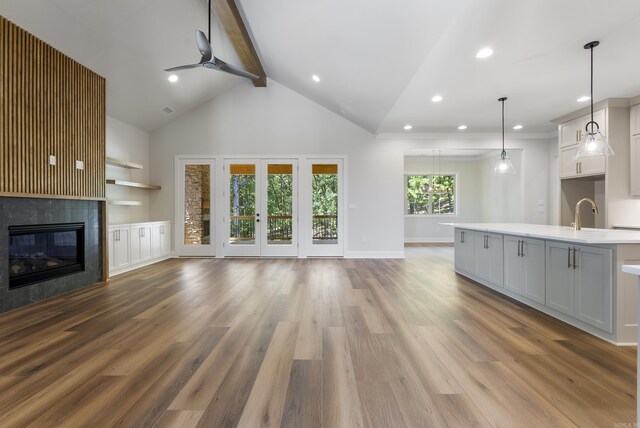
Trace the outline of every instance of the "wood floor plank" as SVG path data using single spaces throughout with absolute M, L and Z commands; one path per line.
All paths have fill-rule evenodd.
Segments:
M 452 246 L 407 246 L 406 259 L 173 259 L 117 276 L 107 283 L 88 287 L 0 315 L 0 426 L 133 426 L 211 427 L 271 425 L 312 427 L 357 426 L 611 426 L 636 422 L 636 347 L 617 347 L 454 274 Z

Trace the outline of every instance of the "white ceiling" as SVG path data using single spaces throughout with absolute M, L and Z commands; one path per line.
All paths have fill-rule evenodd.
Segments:
M 584 106 L 575 100 L 589 91 L 589 54 L 581 46 L 594 39 L 602 42 L 595 50 L 595 100 L 640 95 L 640 54 L 640 0 L 519 0 L 349 0 L 236 0 L 242 9 L 269 77 L 343 116 L 371 132 L 401 132 L 405 123 L 413 124 L 413 132 L 456 132 L 457 125 L 466 123 L 469 132 L 494 132 L 500 128 L 500 106 L 496 98 L 506 95 L 506 125 L 525 124 L 524 132 L 554 130 L 550 120 Z M 0 0 L 0 13 L 107 78 L 107 113 L 147 131 L 239 84 L 251 85 L 246 79 L 206 70 L 181 71 L 178 85 L 168 84 L 164 68 L 198 61 L 199 55 L 195 46 L 194 29 L 206 29 L 206 2 L 202 0 Z M 241 65 L 215 18 L 212 39 L 215 55 L 233 64 Z M 475 53 L 483 46 L 491 46 L 496 53 L 486 60 L 476 60 Z M 165 104 L 177 109 L 173 117 L 159 111 Z M 437 93 L 445 98 L 440 104 L 431 103 L 430 98 Z M 311 81 L 312 73 L 321 76 L 321 83 Z

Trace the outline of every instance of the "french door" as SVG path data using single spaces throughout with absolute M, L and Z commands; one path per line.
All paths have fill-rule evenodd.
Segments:
M 308 242 L 307 252 L 308 256 L 325 256 L 342 257 L 344 253 L 344 222 L 343 159 L 308 159 L 307 166 L 308 179 L 306 183 L 305 195 L 308 195 L 307 201 L 305 234 Z
M 297 161 L 292 159 L 227 159 L 224 164 L 225 180 L 225 190 L 223 194 L 227 208 L 224 222 L 227 235 L 224 250 L 224 256 L 286 256 L 293 257 L 298 255 L 298 174 Z
M 178 160 L 178 197 L 176 213 L 177 224 L 176 239 L 176 248 L 179 256 L 214 256 L 215 252 L 214 237 L 214 224 L 212 220 L 214 216 L 214 159 L 197 158 L 191 159 L 183 158 Z

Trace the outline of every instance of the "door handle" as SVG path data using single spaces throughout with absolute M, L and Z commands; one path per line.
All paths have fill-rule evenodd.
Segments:
M 575 247 L 573 249 L 573 269 L 576 269 L 577 268 L 576 261 L 576 251 L 577 251 Z
M 464 238 L 465 232 L 463 231 L 461 231 L 461 243 L 464 243 L 465 242 Z
M 518 254 L 519 258 L 521 255 L 520 250 L 521 240 L 518 240 L 517 256 Z
M 568 251 L 568 268 L 571 268 L 572 267 L 571 262 L 571 249 L 569 246 Z
M 484 240 L 485 244 L 484 248 L 487 249 L 489 249 L 489 239 L 488 235 L 484 235 Z

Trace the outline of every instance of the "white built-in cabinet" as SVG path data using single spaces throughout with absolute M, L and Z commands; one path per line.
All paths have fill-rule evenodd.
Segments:
M 592 156 L 584 158 L 578 161 L 576 157 L 578 146 L 586 132 L 585 127 L 590 120 L 592 115 L 588 114 L 559 125 L 560 169 L 560 178 L 570 178 L 605 174 L 606 168 L 606 161 L 604 156 Z M 599 124 L 601 133 L 606 136 L 606 118 L 605 109 L 594 112 L 594 121 Z
M 109 226 L 109 272 L 111 276 L 154 263 L 170 257 L 171 251 L 171 222 L 151 222 Z
M 545 304 L 545 240 L 518 237 L 505 235 L 504 238 L 504 287 L 509 290 L 541 304 Z
M 559 242 L 553 242 L 547 241 L 547 268 L 546 305 L 550 308 L 556 310 L 607 332 L 612 332 L 612 253 L 610 249 Z
M 630 193 L 634 196 L 640 196 L 640 105 L 635 105 L 630 110 L 631 114 L 630 119 L 630 134 L 631 132 L 630 141 Z
M 129 265 L 130 256 L 129 249 L 129 237 L 130 229 L 126 227 L 121 228 L 119 227 L 109 227 L 108 237 L 109 255 L 109 272 L 124 268 Z

